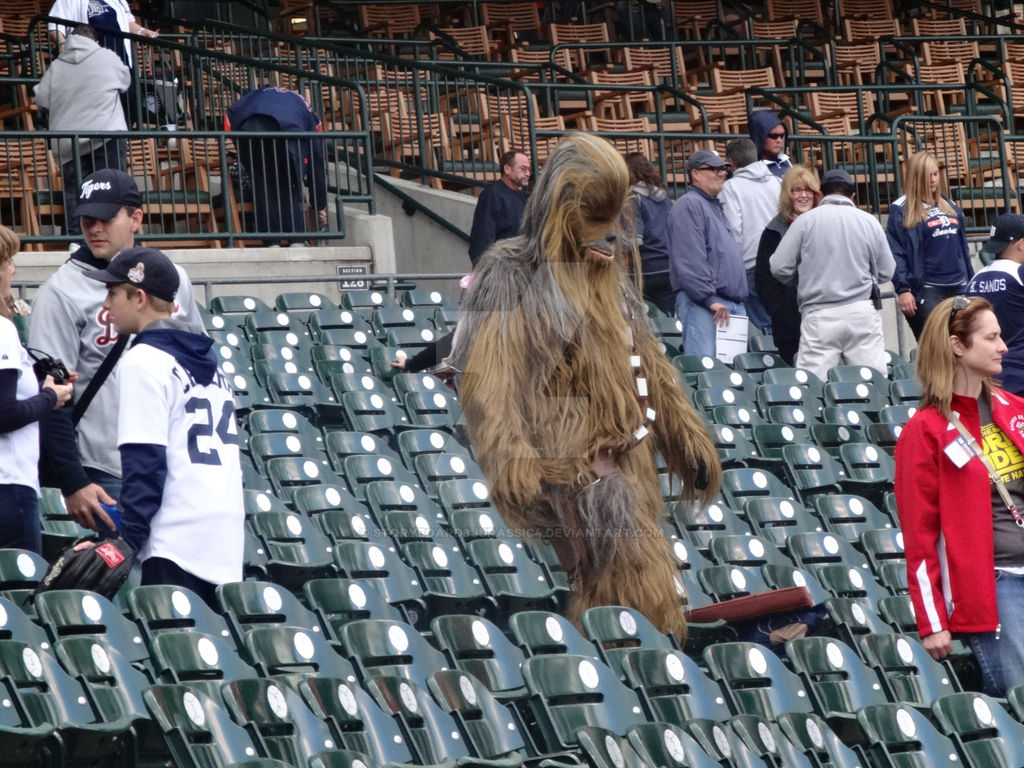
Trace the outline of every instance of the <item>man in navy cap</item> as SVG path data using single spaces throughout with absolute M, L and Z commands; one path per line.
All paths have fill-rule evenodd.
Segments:
M 669 260 L 671 285 L 676 292 L 676 315 L 684 323 L 684 350 L 687 355 L 715 356 L 717 343 L 716 325 L 726 325 L 731 315 L 746 315 L 743 304 L 748 292 L 747 277 L 740 248 L 728 221 L 719 197 L 731 164 L 712 150 L 703 149 L 692 153 L 684 165 L 690 180 L 690 189 L 672 207 L 669 213 Z
M 104 533 L 114 526 L 102 504 L 115 505 L 120 489 L 121 466 L 116 444 L 118 387 L 112 371 L 128 341 L 128 334 L 119 334 L 104 303 L 106 291 L 102 285 L 82 275 L 88 269 L 102 269 L 122 250 L 133 247 L 143 219 L 141 194 L 133 178 L 120 170 L 102 169 L 91 174 L 82 181 L 76 213 L 80 216 L 85 243 L 41 286 L 33 302 L 29 345 L 63 361 L 69 370 L 77 372 L 75 407 L 56 410 L 40 421 L 40 473 L 42 484 L 61 488 L 69 514 L 82 525 Z M 201 333 L 202 323 L 187 275 L 178 266 L 179 284 L 173 312 L 194 330 Z
M 885 374 L 887 366 L 881 318 L 872 301 L 873 287 L 891 280 L 896 265 L 884 231 L 876 217 L 858 208 L 853 201 L 856 188 L 848 171 L 835 167 L 824 174 L 821 185 L 824 196 L 819 206 L 797 217 L 784 235 L 770 261 L 772 274 L 784 284 L 797 283 L 797 295 L 801 316 L 800 342 L 796 360 L 797 366 L 811 371 L 824 381 L 830 368 L 842 364 L 870 366 Z
M 1024 215 L 1008 213 L 1000 216 L 991 231 L 991 236 L 983 245 L 982 251 L 996 258 L 990 265 L 977 272 L 969 282 L 966 293 L 983 297 L 991 303 L 1009 352 L 1003 356 L 1003 368 L 1000 376 L 1002 388 L 1015 394 L 1024 395 L 1024 269 Z

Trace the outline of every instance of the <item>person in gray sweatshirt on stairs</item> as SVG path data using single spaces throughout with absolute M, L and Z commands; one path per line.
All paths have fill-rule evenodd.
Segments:
M 120 96 L 130 86 L 130 71 L 117 55 L 98 44 L 95 31 L 89 25 L 76 26 L 68 38 L 63 53 L 52 63 L 34 89 L 35 100 L 40 108 L 47 111 L 50 131 L 128 131 Z M 102 139 L 85 136 L 75 139 L 69 135 L 54 141 L 54 151 L 61 164 L 66 232 L 75 236 L 83 234 L 76 211 L 82 179 L 99 169 L 110 168 L 124 171 L 126 166 L 126 140 L 121 138 Z

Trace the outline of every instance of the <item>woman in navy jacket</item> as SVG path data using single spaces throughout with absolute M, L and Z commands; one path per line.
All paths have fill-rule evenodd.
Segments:
M 893 281 L 899 305 L 916 338 L 920 337 L 929 313 L 945 298 L 963 293 L 967 282 L 973 274 L 965 233 L 964 214 L 943 192 L 944 180 L 940 172 L 937 158 L 931 152 L 918 152 L 907 160 L 903 184 L 904 194 L 890 206 L 886 234 L 897 265 Z

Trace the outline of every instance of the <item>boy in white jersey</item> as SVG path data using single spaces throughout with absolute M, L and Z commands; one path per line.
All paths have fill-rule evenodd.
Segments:
M 116 370 L 120 387 L 118 437 L 123 485 L 119 499 L 122 519 L 121 538 L 136 551 L 142 564 L 142 584 L 172 584 L 190 588 L 215 607 L 215 585 L 243 579 L 244 514 L 237 430 L 232 390 L 218 368 L 209 337 L 187 331 L 185 324 L 171 317 L 180 276 L 168 256 L 152 248 L 140 247 L 123 250 L 105 268 L 85 271 L 85 276 L 107 284 L 107 297 L 102 306 L 109 312 L 118 334 L 137 334 Z

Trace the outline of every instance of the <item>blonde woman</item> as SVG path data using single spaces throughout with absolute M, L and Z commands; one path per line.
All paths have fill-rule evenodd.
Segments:
M 36 378 L 30 358 L 21 344 L 16 326 L 12 321 L 17 304 L 11 295 L 11 285 L 15 271 L 13 257 L 20 249 L 20 239 L 9 229 L 0 225 L 0 547 L 28 549 L 41 554 L 41 529 L 37 512 L 39 441 L 37 421 L 50 409 L 63 406 L 71 399 L 73 384 L 56 384 L 51 376 L 47 376 L 41 388 Z
M 991 304 L 983 298 L 958 296 L 942 301 L 930 314 L 920 337 L 915 371 L 923 386 L 920 408 L 902 430 L 895 452 L 895 491 L 905 548 L 908 585 L 923 646 L 937 660 L 950 654 L 954 635 L 968 642 L 980 667 L 986 693 L 1002 698 L 1009 688 L 1024 682 L 1024 531 L 1019 510 L 1024 486 L 1022 471 L 1024 400 L 995 386 L 1007 348 Z
M 961 294 L 973 273 L 967 246 L 963 211 L 944 194 L 945 180 L 935 155 L 929 152 L 918 152 L 910 157 L 906 163 L 903 185 L 904 194 L 890 206 L 886 234 L 897 265 L 893 281 L 899 305 L 916 338 L 920 336 L 929 313 L 945 298 Z
M 758 293 L 772 321 L 772 334 L 780 355 L 789 365 L 793 365 L 799 345 L 801 316 L 798 307 L 795 285 L 791 286 L 782 283 L 773 276 L 770 269 L 770 259 L 786 231 L 797 216 L 817 206 L 822 197 L 819 181 L 813 171 L 807 165 L 797 165 L 790 168 L 783 177 L 779 200 L 778 213 L 766 226 L 761 236 L 756 259 L 755 278 Z

